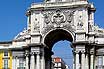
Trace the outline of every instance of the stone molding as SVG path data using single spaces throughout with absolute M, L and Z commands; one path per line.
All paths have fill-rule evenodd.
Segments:
M 55 3 L 57 2 L 51 3 L 42 3 L 38 4 L 34 3 L 31 5 L 31 10 L 32 10 L 40 8 L 38 9 L 43 8 L 46 7 L 44 8 L 57 7 L 62 7 L 62 4 L 64 8 L 65 7 L 73 8 L 77 6 L 77 7 L 81 6 L 85 7 L 88 6 L 88 2 L 86 1 L 80 1 L 76 2 L 68 3 L 70 2 L 65 2 Z M 33 8 L 34 8 L 35 9 L 33 9 Z

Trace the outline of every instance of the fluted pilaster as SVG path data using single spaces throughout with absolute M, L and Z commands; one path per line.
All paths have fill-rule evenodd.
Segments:
M 27 50 L 25 54 L 26 60 L 26 69 L 29 69 L 29 54 Z
M 80 68 L 79 57 L 79 51 L 75 51 L 76 55 L 76 69 L 79 69 Z
M 89 69 L 89 58 L 88 60 L 89 56 L 88 58 L 88 53 L 86 53 L 85 62 L 85 69 Z
M 104 54 L 103 56 L 103 67 L 104 65 Z
M 41 69 L 45 69 L 45 62 L 44 53 L 44 49 L 42 49 L 41 58 L 40 60 L 41 64 Z
M 90 57 L 90 69 L 94 69 L 94 52 L 89 53 L 91 54 Z
M 40 67 L 40 52 L 36 52 L 36 69 L 40 69 L 41 65 Z
M 34 54 L 36 53 L 32 52 L 31 53 L 31 62 L 30 69 L 36 69 L 35 66 L 35 58 Z
M 13 56 L 12 65 L 12 69 L 16 69 L 16 57 Z
M 85 69 L 85 51 L 81 51 L 81 62 L 82 68 L 80 69 Z

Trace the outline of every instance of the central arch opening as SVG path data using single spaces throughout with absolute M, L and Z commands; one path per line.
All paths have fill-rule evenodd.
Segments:
M 73 38 L 71 33 L 69 31 L 62 29 L 57 29 L 50 31 L 46 36 L 44 40 L 44 42 L 48 50 L 47 52 L 46 50 L 47 54 L 46 55 L 48 54 L 48 58 L 49 57 L 51 58 L 47 59 L 47 55 L 46 58 L 46 66 L 48 66 L 46 69 L 49 69 L 49 65 L 47 64 L 49 64 L 48 60 L 49 62 L 49 59 L 53 59 L 54 61 L 54 58 L 60 58 L 63 62 L 64 60 L 65 65 L 69 65 L 67 66 L 71 68 L 69 69 L 72 69 L 73 63 L 73 56 L 72 52 L 73 48 L 71 48 L 71 43 L 73 42 Z M 55 60 L 54 63 L 55 65 Z M 51 63 L 50 66 L 52 65 Z M 52 53 L 49 53 L 50 52 Z M 51 61 L 52 63 L 52 60 Z M 54 68 L 54 65 L 53 66 Z
M 53 53 L 52 58 L 57 58 L 58 57 L 62 59 L 65 63 L 65 65 L 69 66 L 68 67 L 68 69 L 72 69 L 73 67 L 73 55 L 72 51 L 73 49 L 71 47 L 71 42 L 70 42 L 66 40 L 61 40 L 57 42 L 53 45 L 52 51 L 54 54 Z

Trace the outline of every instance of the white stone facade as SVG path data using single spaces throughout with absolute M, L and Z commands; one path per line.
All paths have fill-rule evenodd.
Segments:
M 104 29 L 99 28 L 99 27 L 94 25 L 94 14 L 95 10 L 94 5 L 85 0 L 60 0 L 56 2 L 56 0 L 47 0 L 43 3 L 35 4 L 37 3 L 35 3 L 31 5 L 27 12 L 28 24 L 27 29 L 25 29 L 17 35 L 8 47 L 6 47 L 2 46 L 9 43 L 5 42 L 3 43 L 5 44 L 0 43 L 0 49 L 8 49 L 12 50 L 13 62 L 13 69 L 17 69 L 19 65 L 18 66 L 20 57 L 21 58 L 24 58 L 24 67 L 27 69 L 51 69 L 51 60 L 52 62 L 51 55 L 53 54 L 51 50 L 53 46 L 54 43 L 60 40 L 67 40 L 71 42 L 72 44 L 74 60 L 73 63 L 73 69 L 104 69 Z

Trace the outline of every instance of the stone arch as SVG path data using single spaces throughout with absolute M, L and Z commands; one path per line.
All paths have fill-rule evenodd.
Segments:
M 61 40 L 67 40 L 71 42 L 74 42 L 74 38 L 75 40 L 74 35 L 72 32 L 65 29 L 55 29 L 50 31 L 45 35 L 45 36 L 43 40 L 43 43 L 50 49 L 52 49 L 52 46 L 57 42 Z
M 64 29 L 59 28 L 51 30 L 47 33 L 46 34 L 43 39 L 44 46 L 45 45 L 46 45 L 44 49 L 45 65 L 45 69 L 51 69 L 52 65 L 51 67 L 52 63 L 52 56 L 53 54 L 52 49 L 55 43 L 56 43 L 61 40 L 67 40 L 71 42 L 72 44 L 74 41 L 74 36 L 75 36 L 71 31 Z

